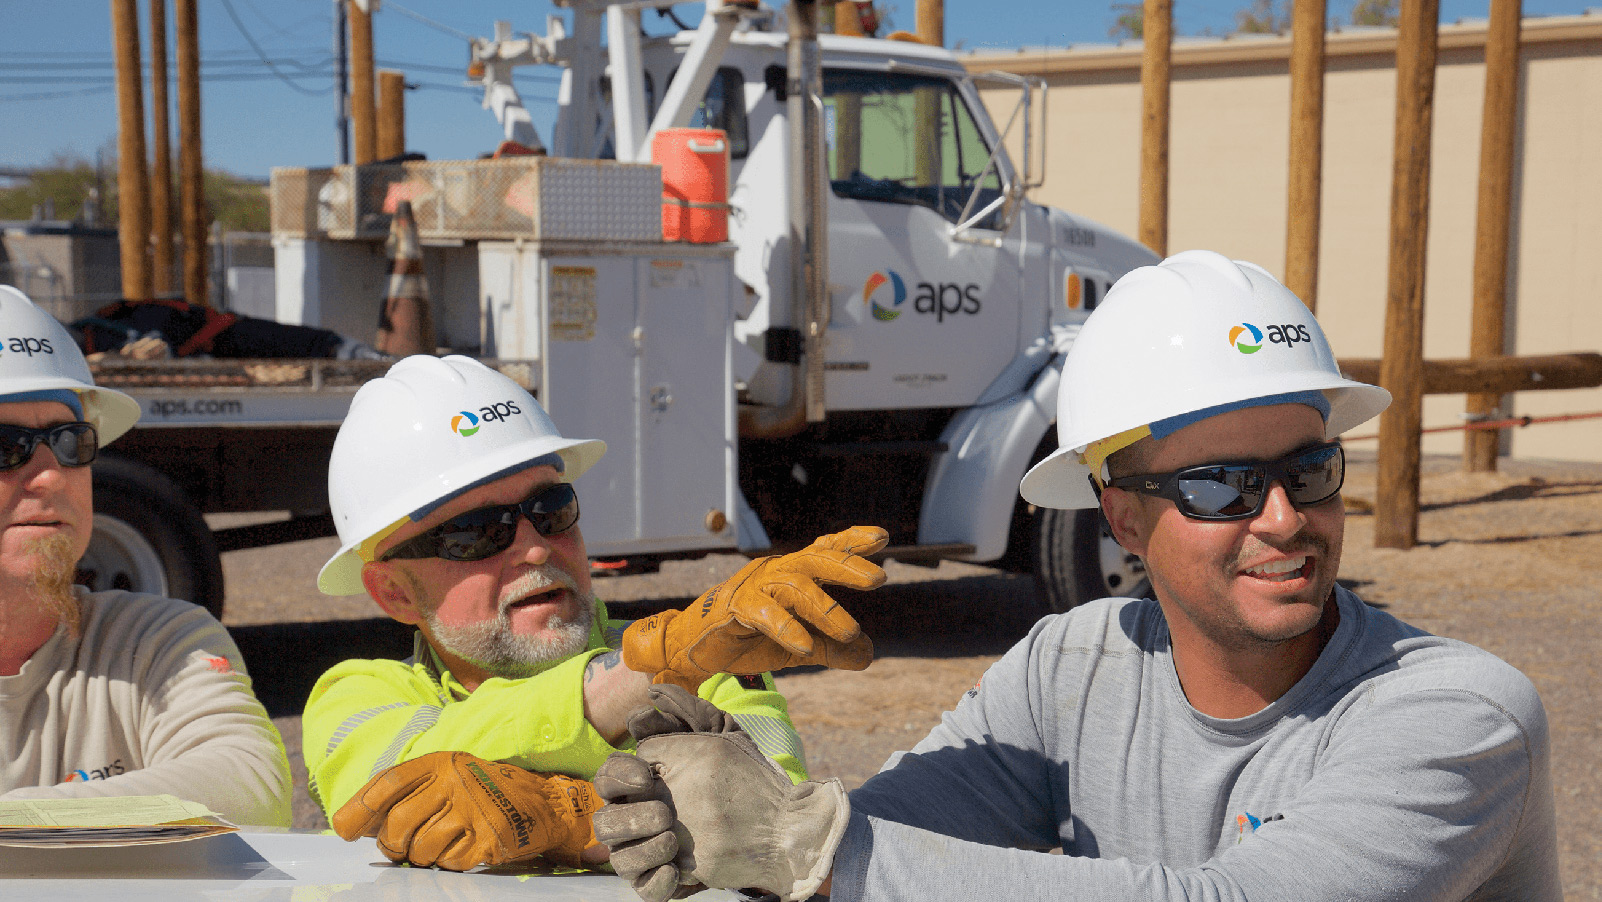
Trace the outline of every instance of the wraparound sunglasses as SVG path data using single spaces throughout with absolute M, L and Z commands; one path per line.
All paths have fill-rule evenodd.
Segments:
M 519 503 L 483 507 L 465 512 L 389 550 L 379 557 L 380 561 L 437 557 L 449 561 L 468 562 L 484 560 L 507 549 L 515 540 L 519 518 L 526 518 L 540 535 L 549 536 L 560 534 L 576 524 L 580 513 L 575 490 L 570 484 L 561 483 L 538 490 Z
M 0 425 L 0 472 L 16 469 L 28 464 L 40 443 L 48 446 L 62 467 L 81 467 L 89 464 L 97 457 L 98 439 L 95 427 L 86 422 L 73 422 L 54 426 L 37 428 L 17 425 Z
M 1108 482 L 1109 486 L 1172 500 L 1184 516 L 1195 520 L 1226 521 L 1252 518 L 1260 515 L 1273 482 L 1280 482 L 1293 504 L 1299 507 L 1315 505 L 1327 500 L 1339 492 L 1344 481 L 1344 456 L 1339 442 L 1328 442 L 1273 461 L 1229 462 L 1193 466 L 1170 472 L 1122 477 Z

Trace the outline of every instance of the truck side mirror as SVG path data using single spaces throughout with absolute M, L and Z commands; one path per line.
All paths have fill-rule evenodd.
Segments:
M 776 99 L 780 102 L 787 102 L 787 85 L 788 73 L 786 68 L 778 65 L 770 65 L 764 69 L 764 85 L 775 94 Z

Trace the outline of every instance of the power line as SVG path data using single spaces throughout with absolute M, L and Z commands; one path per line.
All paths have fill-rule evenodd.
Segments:
M 279 71 L 276 67 L 267 57 L 243 23 L 230 0 L 222 0 L 222 4 L 238 30 L 262 62 L 276 76 L 287 85 L 298 92 L 311 96 L 317 96 L 329 93 L 332 87 L 315 90 L 303 87 Z
M 381 59 L 375 61 L 377 65 L 387 68 L 402 70 L 408 72 L 417 71 L 450 75 L 461 75 L 465 78 L 465 67 L 456 67 L 426 64 L 410 61 L 402 61 Z M 556 84 L 562 80 L 560 76 L 535 72 L 531 73 L 524 72 L 518 74 L 517 79 L 523 80 Z
M 45 100 L 105 93 L 109 93 L 116 87 L 113 83 L 105 86 L 65 91 L 41 92 L 22 94 L 0 94 L 0 103 L 16 101 Z
M 402 61 L 387 59 L 375 59 L 375 64 L 382 67 L 412 71 L 419 71 L 443 74 L 452 74 L 465 76 L 466 66 L 453 67 L 449 66 L 421 63 L 409 60 Z
M 113 54 L 86 51 L 62 52 L 21 52 L 5 51 L 3 66 L 69 66 L 110 67 L 115 65 Z M 258 55 L 250 50 L 220 50 L 210 53 L 204 62 L 222 64 L 238 64 L 259 60 Z M 320 47 L 287 47 L 277 51 L 283 56 L 297 56 L 328 54 L 328 49 Z
M 0 84 L 48 84 L 52 85 L 67 84 L 115 84 L 114 75 L 93 75 L 29 76 L 0 74 Z M 282 77 L 275 73 L 267 72 L 224 72 L 208 74 L 204 77 L 207 83 L 268 80 Z M 332 68 L 308 71 L 308 76 L 317 75 L 332 77 Z
M 21 72 L 67 72 L 67 75 L 59 75 L 63 79 L 83 75 L 97 79 L 111 79 L 115 77 L 114 66 L 75 66 L 50 62 L 0 62 L 0 79 L 7 77 L 22 77 Z M 250 66 L 260 66 L 261 62 L 254 59 L 222 59 L 218 61 L 203 58 L 200 62 L 200 74 L 222 70 L 235 70 Z M 315 59 L 273 58 L 272 62 L 278 66 L 290 66 L 300 69 L 323 71 L 333 63 L 333 57 L 325 54 Z M 54 79 L 57 75 L 41 75 L 47 79 Z M 7 75 L 16 71 L 20 75 Z
M 390 0 L 379 7 L 380 11 L 392 9 L 421 23 L 444 33 L 470 43 L 475 40 L 475 36 L 464 33 L 431 19 Z

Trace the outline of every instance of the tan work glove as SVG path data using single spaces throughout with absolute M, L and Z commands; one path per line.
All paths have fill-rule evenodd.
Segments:
M 799 552 L 754 560 L 684 610 L 663 612 L 633 623 L 624 631 L 621 650 L 625 665 L 636 671 L 654 674 L 653 683 L 674 683 L 695 692 L 703 681 L 717 673 L 752 675 L 799 665 L 818 665 L 847 670 L 862 670 L 872 662 L 872 644 L 852 616 L 822 590 L 818 584 L 838 584 L 857 589 L 875 589 L 885 581 L 883 569 L 861 557 L 884 548 L 888 533 L 877 527 L 859 526 L 820 538 Z
M 832 870 L 833 858 L 849 818 L 849 803 L 840 781 L 791 783 L 776 764 L 765 758 L 732 718 L 678 686 L 662 685 L 648 690 L 654 707 L 631 715 L 628 728 L 638 741 L 637 754 L 613 753 L 596 773 L 595 788 L 609 803 L 594 815 L 596 836 L 609 847 L 613 868 L 632 884 L 644 902 L 664 902 L 690 888 L 760 888 L 788 901 L 810 898 Z
M 542 775 L 461 752 L 440 751 L 404 762 L 375 776 L 331 818 L 333 829 L 347 841 L 363 836 L 377 836 L 379 849 L 393 861 L 460 871 L 479 866 L 518 862 L 540 855 L 558 864 L 577 865 L 584 849 L 596 843 L 590 817 L 603 803 L 589 782 L 561 775 Z

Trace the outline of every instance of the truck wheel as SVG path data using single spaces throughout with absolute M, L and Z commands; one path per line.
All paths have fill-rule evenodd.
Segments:
M 1150 589 L 1143 564 L 1137 556 L 1124 550 L 1112 537 L 1099 509 L 1065 510 L 1037 508 L 1031 517 L 1033 529 L 1031 548 L 1034 565 L 1032 569 L 1047 607 L 1053 612 L 1062 612 L 1094 599 L 1115 596 L 1145 596 Z
M 204 519 L 179 486 L 157 470 L 139 462 L 111 454 L 101 454 L 92 465 L 94 522 L 89 548 L 78 566 L 78 581 L 94 591 L 118 589 L 184 599 L 202 606 L 221 619 L 224 598 L 223 576 L 218 548 Z

